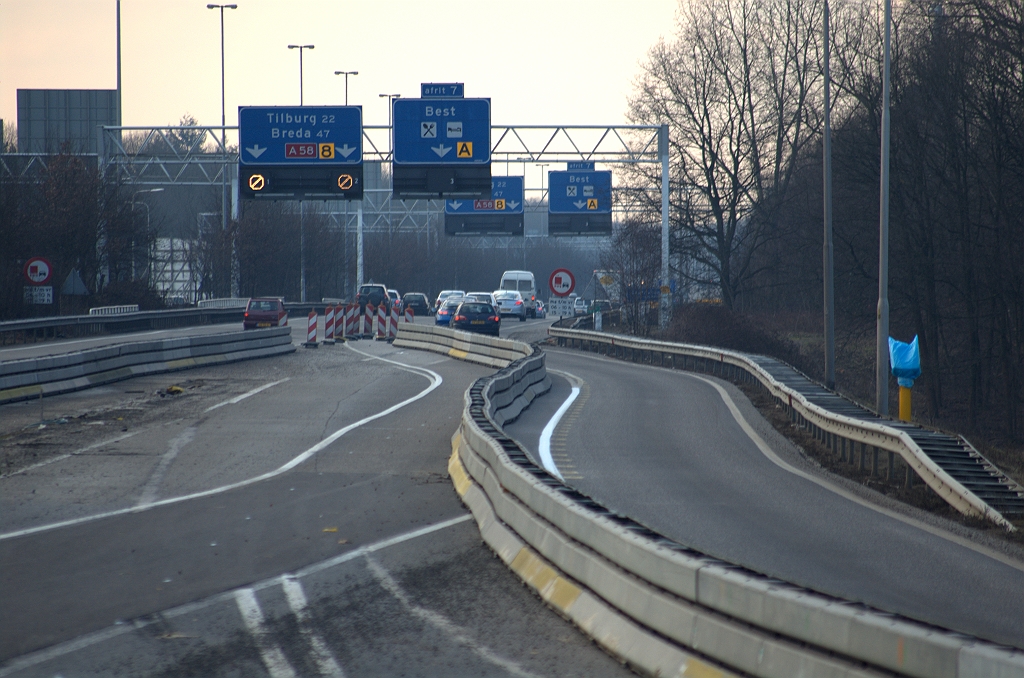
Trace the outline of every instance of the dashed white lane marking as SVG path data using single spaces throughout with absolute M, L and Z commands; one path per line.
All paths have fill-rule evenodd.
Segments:
M 281 579 L 283 589 L 289 604 L 298 621 L 300 632 L 305 636 L 313 651 L 312 657 L 320 675 L 335 678 L 344 678 L 345 674 L 322 638 L 314 630 L 308 608 L 308 602 L 301 584 L 294 576 L 286 576 Z
M 141 492 L 140 498 L 136 506 L 141 507 L 151 504 L 155 501 L 159 487 L 170 465 L 183 447 L 187 445 L 195 436 L 196 430 L 195 426 L 190 426 L 169 441 L 168 450 L 164 454 Z
M 86 523 L 114 516 L 144 511 L 157 507 L 215 495 L 263 481 L 280 475 L 303 463 L 347 433 L 368 423 L 387 416 L 411 403 L 423 398 L 440 386 L 443 380 L 439 374 L 427 369 L 408 365 L 387 359 L 370 356 L 371 358 L 392 364 L 402 369 L 427 378 L 432 382 L 427 388 L 417 394 L 379 412 L 343 427 L 277 469 L 249 479 L 187 495 L 155 501 L 144 506 L 136 506 L 6 533 L 0 534 L 0 541 L 18 537 Z M 353 349 L 349 349 L 364 355 L 369 355 Z
M 269 673 L 272 678 L 299 678 L 279 647 L 271 641 L 264 627 L 264 616 L 254 592 L 252 588 L 245 588 L 235 591 L 235 599 L 243 620 L 250 633 L 254 637 L 262 659 Z
M 391 575 L 371 555 L 366 555 L 366 560 L 370 570 L 384 588 L 396 598 L 412 615 L 439 630 L 455 642 L 466 647 L 480 658 L 502 669 L 512 675 L 527 678 L 534 678 L 535 675 L 521 668 L 517 663 L 499 656 L 487 647 L 476 642 L 468 631 L 457 625 L 441 614 L 415 605 Z
M 580 394 L 579 378 L 569 374 L 552 370 L 569 378 L 573 384 L 570 394 L 546 425 L 542 431 L 538 447 L 538 451 L 542 464 L 547 471 L 564 482 L 564 478 L 555 463 L 551 453 L 551 438 L 559 422 Z
M 194 615 L 211 606 L 235 600 L 237 605 L 236 591 L 229 591 L 171 609 L 132 624 L 118 624 L 12 660 L 0 669 L 0 678 L 5 678 L 16 673 L 65 656 L 159 622 Z M 472 514 L 467 514 L 429 525 L 367 545 L 333 558 L 306 567 L 290 576 L 296 579 L 301 579 L 313 574 L 325 571 L 369 554 L 472 520 Z M 276 576 L 251 585 L 247 588 L 255 592 L 280 584 L 283 576 Z
M 229 404 L 235 404 L 243 400 L 259 393 L 276 385 L 290 380 L 290 377 L 263 385 L 252 390 L 230 399 L 214 405 L 204 410 L 204 414 Z
M 143 431 L 134 431 L 106 440 L 95 443 L 66 454 L 60 455 L 4 475 L 0 475 L 0 479 L 2 479 L 25 473 L 41 467 L 67 459 L 104 446 L 118 442 L 136 435 Z

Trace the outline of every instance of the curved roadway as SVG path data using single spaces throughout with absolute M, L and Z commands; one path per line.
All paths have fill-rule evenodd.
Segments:
M 505 429 L 539 458 L 539 439 L 545 424 L 569 394 L 573 377 L 581 392 L 551 437 L 551 457 L 567 482 L 611 509 L 627 515 L 665 535 L 702 552 L 811 589 L 1024 649 L 1024 563 L 910 518 L 877 508 L 827 481 L 814 482 L 815 475 L 794 448 L 773 430 L 732 385 L 688 373 L 636 365 L 581 352 L 550 349 L 546 360 L 555 384 L 552 392 Z M 764 451 L 738 422 L 719 387 L 753 426 L 756 435 L 772 444 Z

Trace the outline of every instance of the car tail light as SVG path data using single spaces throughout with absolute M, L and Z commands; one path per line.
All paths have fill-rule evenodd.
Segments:
M 453 318 L 454 321 L 461 322 L 466 320 L 466 317 L 462 315 L 455 315 Z
M 496 315 L 494 316 L 489 318 L 488 320 L 500 323 L 500 317 Z
M 523 302 L 521 300 L 517 300 L 515 303 L 516 306 L 518 306 L 522 305 Z
M 246 311 L 243 316 L 244 318 L 248 318 L 249 317 L 249 313 L 250 312 Z

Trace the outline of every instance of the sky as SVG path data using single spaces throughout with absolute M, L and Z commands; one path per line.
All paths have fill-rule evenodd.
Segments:
M 349 105 L 362 105 L 364 126 L 388 124 L 387 93 L 418 98 L 421 82 L 464 82 L 466 97 L 491 97 L 492 125 L 616 125 L 626 123 L 627 104 L 646 54 L 661 38 L 672 39 L 678 0 L 263 0 L 234 0 L 239 9 L 224 11 L 226 124 L 236 125 L 238 105 L 294 105 L 299 103 L 299 50 L 288 50 L 288 44 L 314 44 L 303 53 L 303 95 L 305 105 L 344 105 L 345 79 L 334 71 L 359 71 L 349 78 Z M 207 126 L 221 123 L 220 11 L 207 9 L 207 0 L 121 0 L 123 122 L 127 127 L 176 124 L 186 112 Z M 116 85 L 116 0 L 0 0 L 0 119 L 17 122 L 16 89 L 114 89 Z

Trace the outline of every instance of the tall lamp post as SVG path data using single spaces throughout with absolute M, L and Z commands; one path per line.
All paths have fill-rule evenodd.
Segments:
M 300 208 L 300 301 L 306 303 L 306 275 L 305 252 L 304 221 L 304 203 L 300 198 L 299 202 Z M 307 49 L 314 49 L 315 45 L 310 44 L 306 45 L 288 45 L 288 49 L 299 49 L 300 73 L 300 106 L 304 106 L 303 69 L 303 51 Z
M 380 93 L 379 98 L 388 98 L 388 109 L 389 117 L 388 124 L 391 148 L 392 156 L 392 163 L 394 160 L 394 144 L 393 121 L 393 101 L 402 96 L 399 94 L 394 94 Z M 392 196 L 388 195 L 388 213 L 389 235 L 389 241 L 392 234 Z
M 335 71 L 334 74 L 337 75 L 345 75 L 345 105 L 348 106 L 348 79 L 350 75 L 359 75 L 358 71 Z
M 299 49 L 300 73 L 300 106 L 304 105 L 303 80 L 303 51 L 307 49 L 314 49 L 314 45 L 311 44 L 307 45 L 288 45 L 288 49 Z
M 226 232 L 228 228 L 228 196 L 227 173 L 226 130 L 225 71 L 224 9 L 237 9 L 237 4 L 208 4 L 207 9 L 219 9 L 220 13 L 221 53 L 221 70 L 222 118 L 221 122 L 222 128 L 222 146 L 221 150 L 223 155 L 222 172 L 222 231 Z M 231 285 L 229 284 L 227 292 L 231 294 Z M 230 262 L 227 267 L 230 272 Z

